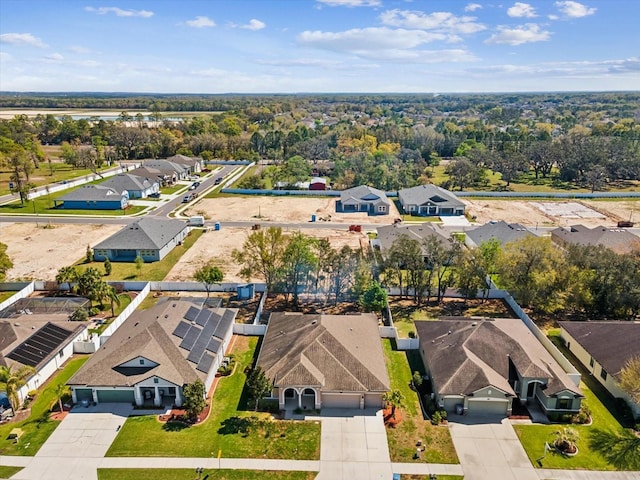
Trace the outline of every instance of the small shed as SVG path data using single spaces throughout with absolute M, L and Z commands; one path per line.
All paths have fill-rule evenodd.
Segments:
M 237 288 L 237 298 L 240 300 L 246 300 L 253 299 L 255 291 L 255 284 L 247 284 L 245 285 L 239 285 Z

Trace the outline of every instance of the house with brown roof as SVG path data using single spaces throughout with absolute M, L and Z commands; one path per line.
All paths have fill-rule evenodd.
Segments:
M 309 409 L 330 408 L 382 408 L 382 395 L 391 388 L 379 334 L 378 319 L 375 314 L 345 315 L 332 315 L 279 312 L 271 314 L 257 362 L 274 385 L 270 397 L 277 400 L 281 409 L 288 407 Z
M 134 403 L 139 406 L 181 406 L 183 399 L 183 387 L 200 379 L 208 392 L 233 334 L 233 324 L 238 310 L 210 306 L 204 298 L 172 298 L 166 297 L 149 309 L 136 312 L 124 322 L 67 383 L 71 388 L 74 403 L 99 402 L 117 402 Z
M 470 414 L 493 414 L 507 416 L 511 414 L 514 401 L 540 409 L 547 415 L 578 412 L 583 396 L 579 388 L 546 349 L 519 319 L 493 319 L 453 318 L 415 322 L 419 343 L 419 349 L 434 391 L 434 399 L 440 407 L 450 412 L 464 412 Z
M 554 242 L 562 246 L 570 245 L 570 244 L 586 246 L 591 245 L 601 245 L 610 249 L 619 254 L 630 253 L 634 251 L 640 251 L 640 237 L 637 236 L 622 228 L 613 228 L 602 226 L 595 227 L 592 229 L 582 225 L 575 225 L 568 227 L 560 227 L 551 231 L 551 237 Z
M 386 259 L 387 253 L 392 247 L 395 242 L 403 235 L 420 243 L 424 261 L 430 252 L 424 242 L 431 237 L 437 242 L 446 248 L 450 248 L 452 241 L 450 233 L 439 225 L 435 225 L 432 223 L 426 222 L 421 224 L 410 224 L 396 223 L 379 227 L 376 229 L 377 233 L 377 238 L 371 240 L 371 245 L 375 248 L 379 249 L 384 259 Z
M 629 404 L 636 418 L 640 418 L 640 404 L 633 401 L 629 393 L 621 389 L 617 382 L 621 371 L 629 360 L 636 356 L 640 356 L 640 323 L 636 322 L 622 321 L 565 321 L 559 323 L 561 330 L 561 337 L 564 341 L 566 346 L 598 382 L 602 384 L 614 398 L 622 398 Z

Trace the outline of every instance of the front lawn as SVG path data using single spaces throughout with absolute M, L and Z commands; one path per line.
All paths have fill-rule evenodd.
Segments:
M 320 422 L 315 422 L 271 420 L 270 414 L 247 411 L 247 397 L 243 390 L 246 377 L 245 369 L 252 365 L 258 341 L 257 337 L 246 337 L 238 336 L 233 350 L 237 363 L 234 373 L 230 376 L 221 378 L 215 392 L 209 418 L 200 425 L 184 428 L 180 425 L 159 423 L 156 416 L 131 417 L 126 421 L 108 452 L 107 456 L 131 456 L 208 457 L 255 458 L 318 459 L 320 450 Z
M 8 479 L 23 469 L 23 467 L 4 466 L 0 466 L 0 479 Z
M 149 281 L 162 281 L 181 257 L 197 240 L 202 235 L 203 230 L 195 229 L 190 232 L 181 245 L 177 245 L 168 255 L 158 262 L 144 263 L 139 273 L 134 262 L 111 262 L 112 269 L 111 274 L 102 278 L 106 281 L 132 280 Z M 104 263 L 95 261 L 86 264 L 83 258 L 74 265 L 81 272 L 89 267 L 93 267 L 104 273 Z
M 124 468 L 122 469 L 97 469 L 98 480 L 193 480 L 198 477 L 194 469 L 138 469 Z M 201 478 L 211 480 L 313 480 L 316 476 L 318 472 L 282 471 L 230 470 L 206 469 L 201 473 Z
M 449 430 L 446 426 L 434 426 L 427 420 L 423 419 L 417 393 L 409 387 L 413 371 L 417 370 L 423 372 L 423 367 L 417 350 L 399 351 L 395 349 L 395 343 L 388 339 L 383 339 L 383 347 L 392 390 L 400 390 L 405 398 L 404 405 L 401 409 L 402 421 L 394 428 L 387 428 L 387 435 L 391 461 L 406 463 L 414 462 L 433 463 L 459 463 Z M 416 442 L 421 439 L 426 448 L 418 461 L 413 458 L 416 451 Z
M 98 210 L 90 209 L 82 210 L 58 208 L 54 208 L 54 200 L 78 188 L 74 188 L 51 194 L 47 194 L 32 200 L 25 201 L 24 205 L 20 200 L 17 200 L 0 206 L 0 212 L 16 214 L 67 215 L 117 216 L 130 216 L 141 212 L 148 207 L 131 205 L 124 211 L 120 209 L 112 210 Z
M 89 356 L 76 356 L 66 363 L 65 367 L 54 376 L 45 386 L 40 388 L 34 401 L 31 405 L 31 413 L 28 418 L 19 422 L 10 422 L 0 427 L 0 455 L 10 455 L 33 456 L 57 427 L 60 422 L 49 418 L 50 409 L 57 400 L 55 390 L 58 384 L 66 383 L 77 370 L 85 363 Z M 12 428 L 21 428 L 24 432 L 17 444 L 7 438 Z

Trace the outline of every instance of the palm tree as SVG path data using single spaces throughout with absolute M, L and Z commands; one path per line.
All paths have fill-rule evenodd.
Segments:
M 70 266 L 68 267 L 62 267 L 58 272 L 55 279 L 59 286 L 66 282 L 70 291 L 72 291 L 72 283 L 77 282 L 78 278 L 78 272 L 74 267 Z
M 566 453 L 575 453 L 577 449 L 576 444 L 579 438 L 579 434 L 575 429 L 568 427 L 564 427 L 559 430 L 555 432 L 556 438 L 554 444 L 561 452 Z
M 56 385 L 55 389 L 55 393 L 57 400 L 60 412 L 63 412 L 63 407 L 62 398 L 68 394 L 69 392 L 69 388 L 65 383 L 61 383 Z
M 0 369 L 0 390 L 4 390 L 7 396 L 11 406 L 15 410 L 19 403 L 18 392 L 22 386 L 26 384 L 28 378 L 36 372 L 35 368 L 28 366 L 21 366 L 18 370 L 14 371 L 12 366 L 2 366 Z
M 121 301 L 114 287 L 108 285 L 106 291 L 105 290 L 106 296 L 110 302 L 112 317 L 115 317 L 115 314 L 114 305 L 120 306 L 121 305 Z
M 396 409 L 402 406 L 404 400 L 404 396 L 400 390 L 391 390 L 393 391 L 386 392 L 383 396 L 383 401 L 387 403 L 387 404 L 391 406 L 391 415 L 394 420 L 395 418 Z

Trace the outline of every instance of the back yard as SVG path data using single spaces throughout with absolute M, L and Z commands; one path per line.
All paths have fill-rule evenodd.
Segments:
M 246 377 L 245 369 L 252 366 L 258 342 L 258 338 L 237 336 L 232 352 L 237 361 L 234 373 L 227 377 L 221 377 L 213 397 L 211 412 L 207 420 L 196 426 L 187 427 L 181 424 L 159 422 L 156 416 L 129 417 L 106 455 L 111 457 L 124 456 L 215 457 L 252 458 L 318 459 L 320 450 L 320 422 L 273 420 L 270 414 L 250 411 L 247 407 L 247 397 L 244 387 Z

